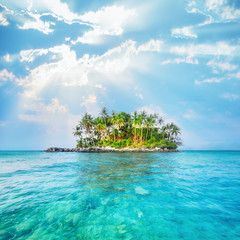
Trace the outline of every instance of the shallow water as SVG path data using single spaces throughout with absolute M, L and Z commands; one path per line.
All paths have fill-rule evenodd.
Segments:
M 64 153 L 26 152 L 2 152 L 0 154 L 0 239 L 106 239 L 219 239 L 240 239 L 240 152 L 221 152 L 189 151 L 178 153 Z

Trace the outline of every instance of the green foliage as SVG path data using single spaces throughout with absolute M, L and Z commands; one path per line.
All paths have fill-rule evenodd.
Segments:
M 78 148 L 83 146 L 83 140 L 81 138 L 78 142 L 77 140 L 77 146 L 76 147 Z
M 133 115 L 123 112 L 116 113 L 112 111 L 111 115 L 105 107 L 101 111 L 99 116 L 94 119 L 91 115 L 86 113 L 82 118 L 74 130 L 73 134 L 80 139 L 77 142 L 77 147 L 89 147 L 93 146 L 104 147 L 110 146 L 116 148 L 123 148 L 127 147 L 134 148 L 139 148 L 144 147 L 149 148 L 158 147 L 162 148 L 175 149 L 182 142 L 178 136 L 180 133 L 180 129 L 173 123 L 164 125 L 161 117 L 156 114 L 148 114 L 145 112 L 138 113 L 135 111 Z

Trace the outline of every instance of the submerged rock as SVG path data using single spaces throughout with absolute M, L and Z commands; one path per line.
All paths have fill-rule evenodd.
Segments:
M 139 186 L 135 188 L 135 193 L 139 194 L 140 195 L 146 195 L 150 193 L 145 189 L 140 186 Z

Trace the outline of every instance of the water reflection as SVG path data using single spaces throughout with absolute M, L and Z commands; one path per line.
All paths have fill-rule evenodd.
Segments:
M 84 160 L 79 159 L 78 180 L 78 184 L 85 186 L 93 191 L 116 192 L 130 192 L 138 185 L 150 184 L 156 180 L 161 179 L 161 175 L 164 182 L 163 174 L 171 174 L 174 166 L 173 166 L 172 162 L 167 161 L 163 158 L 159 158 L 156 162 L 156 154 L 150 153 L 124 153 L 114 154 L 109 153 L 105 154 L 88 154 Z

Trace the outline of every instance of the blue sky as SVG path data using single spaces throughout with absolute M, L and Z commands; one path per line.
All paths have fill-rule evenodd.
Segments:
M 110 1 L 96 1 L 24 0 L 20 1 L 12 0 L 0 1 L 0 149 L 42 149 L 52 146 L 74 147 L 76 139 L 71 135 L 74 127 L 85 111 L 96 115 L 104 105 L 110 110 L 131 112 L 144 110 L 161 114 L 167 123 L 173 121 L 182 129 L 183 149 L 240 149 L 240 4 L 238 0 L 188 0 Z

